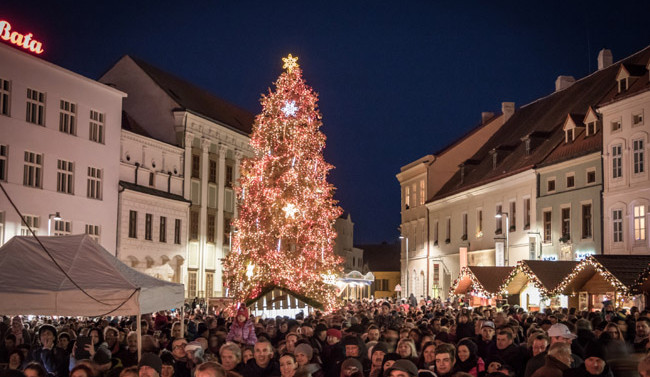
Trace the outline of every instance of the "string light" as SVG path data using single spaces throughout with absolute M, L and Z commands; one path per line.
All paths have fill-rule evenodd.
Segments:
M 322 118 L 318 109 L 318 96 L 305 82 L 295 56 L 283 58 L 285 70 L 275 82 L 275 89 L 261 96 L 262 112 L 256 116 L 250 143 L 254 152 L 253 157 L 242 159 L 239 184 L 235 187 L 239 215 L 232 224 L 238 231 L 233 237 L 233 251 L 224 259 L 224 279 L 232 295 L 237 301 L 249 304 L 260 295 L 272 288 L 285 289 L 303 301 L 326 310 L 334 309 L 337 305 L 336 286 L 324 283 L 331 280 L 330 276 L 341 272 L 341 259 L 334 254 L 333 246 L 336 235 L 333 226 L 341 211 L 332 197 L 334 187 L 326 181 L 332 166 L 323 159 L 326 137 L 320 130 Z M 249 265 L 255 266 L 254 276 L 247 278 Z

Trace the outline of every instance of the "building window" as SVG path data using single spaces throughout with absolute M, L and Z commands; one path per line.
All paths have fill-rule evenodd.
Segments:
M 562 231 L 562 238 L 566 241 L 570 240 L 571 225 L 570 212 L 571 212 L 570 207 L 566 207 L 568 208 L 563 208 L 561 209 Z
M 622 209 L 612 211 L 613 227 L 613 242 L 618 243 L 623 242 L 623 224 Z
M 214 272 L 206 272 L 205 279 L 206 277 L 206 288 L 205 286 L 206 297 L 210 297 L 214 296 Z
M 99 143 L 104 144 L 104 139 L 105 141 L 104 135 L 105 129 L 104 114 L 94 110 L 90 110 L 89 135 L 89 140 Z
M 552 241 L 552 212 L 550 211 L 544 211 L 543 214 L 544 233 L 543 235 L 545 244 L 546 243 L 551 243 Z
M 644 204 L 639 206 L 634 206 L 634 233 L 635 241 L 644 241 L 646 238 L 646 229 L 645 222 L 646 222 L 645 215 L 645 208 Z
M 137 238 L 137 211 L 130 210 L 129 213 L 129 238 Z
M 595 183 L 596 181 L 596 174 L 595 170 L 590 170 L 588 171 L 587 172 L 587 178 L 586 180 L 588 184 Z
M 59 131 L 65 133 L 72 135 L 76 135 L 76 104 L 64 100 L 60 100 L 60 112 L 59 127 Z
M 196 297 L 197 295 L 197 271 L 195 270 L 188 270 L 188 292 L 187 297 L 189 298 Z
M 451 219 L 449 216 L 446 220 L 446 238 L 445 243 L 450 243 L 451 237 L 450 239 L 451 229 Z
M 199 228 L 199 212 L 197 211 L 191 211 L 190 214 L 190 232 L 189 236 L 190 240 L 198 240 Z
M 11 90 L 9 81 L 0 78 L 0 115 L 10 116 L 10 92 Z
M 57 191 L 63 193 L 70 194 L 74 193 L 73 189 L 74 177 L 74 166 L 73 162 L 62 160 L 57 160 Z
M 97 168 L 93 167 L 88 167 L 87 192 L 87 198 L 102 200 L 102 169 Z
M 644 120 L 643 117 L 643 113 L 642 111 L 638 113 L 632 115 L 632 122 L 633 126 L 635 126 L 642 125 Z
M 21 233 L 20 231 L 21 236 L 32 236 L 32 233 L 30 232 L 30 228 L 33 230 L 34 234 L 38 235 L 38 229 L 40 226 L 40 220 L 39 216 L 29 215 L 23 215 L 24 221 L 25 222 L 21 222 Z
M 530 229 L 530 208 L 531 202 L 530 198 L 525 198 L 524 201 L 524 229 Z
M 231 225 L 232 219 L 228 217 L 224 217 L 223 228 L 224 235 L 223 240 L 223 244 L 226 245 L 230 245 L 231 241 Z
M 618 81 L 618 92 L 621 93 L 627 90 L 628 88 L 628 78 L 623 78 Z
M 55 220 L 54 227 L 53 235 L 56 236 L 68 235 L 71 234 L 71 223 L 70 221 L 60 220 Z
M 181 219 L 175 219 L 174 234 L 174 243 L 177 244 L 181 244 Z
M 566 176 L 566 187 L 569 188 L 574 188 L 575 186 L 575 177 L 573 173 L 570 173 L 572 174 Z
M 434 245 L 438 245 L 439 239 L 439 222 L 436 220 L 434 224 L 434 231 L 433 229 L 434 237 Z
M 166 241 L 166 234 L 167 230 L 166 223 L 166 217 L 162 216 L 160 216 L 159 231 L 159 242 L 165 243 Z
M 85 227 L 85 234 L 87 234 L 93 239 L 98 242 L 99 242 L 100 234 L 100 228 L 98 225 L 94 225 L 86 224 Z
M 495 234 L 501 234 L 502 232 L 502 228 L 503 220 L 502 216 L 500 217 L 496 217 L 495 219 L 496 227 L 495 225 L 496 231 L 495 229 Z M 497 205 L 496 208 L 496 214 L 498 215 L 502 213 L 502 205 Z
M 420 197 L 419 205 L 424 205 L 426 197 L 425 181 L 421 179 L 420 184 L 420 194 L 419 199 Z
M 644 142 L 641 138 L 637 140 L 633 140 L 633 164 L 634 164 L 633 168 L 634 174 L 639 174 L 644 172 Z
M 462 240 L 467 240 L 468 236 L 467 237 L 468 219 L 467 213 L 463 213 L 462 216 Z
M 152 214 L 147 213 L 145 217 L 145 240 L 152 240 Z
M 597 122 L 593 121 L 588 123 L 586 128 L 587 128 L 586 134 L 588 135 L 586 136 L 595 135 L 597 132 Z
M 509 224 L 510 228 L 509 231 L 512 232 L 516 231 L 516 203 L 517 202 L 514 201 L 510 202 Z
M 197 154 L 192 154 L 192 158 L 191 175 L 192 178 L 200 178 L 200 156 Z
M 588 238 L 592 238 L 592 204 L 582 204 L 582 239 Z
M 207 217 L 207 221 L 206 238 L 208 243 L 215 243 L 216 223 L 216 216 L 213 214 L 208 214 Z
M 229 165 L 226 165 L 225 176 L 225 186 L 228 187 L 233 187 L 233 167 Z
M 42 177 L 43 155 L 39 154 L 33 152 L 25 151 L 24 156 L 24 176 L 23 185 L 25 186 L 37 188 L 42 188 Z
M 477 237 L 482 237 L 483 233 L 483 213 L 482 209 L 478 209 L 480 210 L 477 210 Z
M 405 191 L 404 197 L 405 209 L 409 209 L 410 207 L 410 186 L 405 186 Z
M 7 179 L 8 156 L 8 147 L 5 145 L 0 145 L 0 181 L 6 181 Z
M 611 122 L 611 131 L 614 132 L 621 130 L 621 120 L 615 120 Z
M 376 279 L 374 285 L 375 291 L 389 291 L 389 280 L 387 279 Z
M 32 89 L 27 89 L 27 95 L 26 118 L 27 122 L 39 125 L 44 126 L 45 116 L 45 94 Z
M 616 179 L 622 177 L 622 145 L 619 144 L 612 147 L 612 178 Z
M 547 192 L 552 193 L 550 192 L 554 192 L 556 188 L 555 183 L 555 179 L 548 179 L 547 182 Z
M 217 162 L 213 160 L 209 160 L 209 182 L 211 183 L 215 183 L 216 185 L 217 179 Z

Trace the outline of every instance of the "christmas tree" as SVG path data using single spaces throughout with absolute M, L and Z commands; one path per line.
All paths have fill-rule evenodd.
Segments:
M 250 141 L 256 155 L 242 161 L 240 184 L 236 189 L 240 216 L 232 223 L 235 229 L 232 248 L 224 263 L 224 278 L 228 285 L 230 294 L 240 302 L 247 302 L 258 297 L 266 289 L 278 287 L 289 290 L 312 305 L 323 306 L 326 310 L 334 307 L 336 299 L 332 276 L 340 271 L 340 258 L 333 253 L 333 246 L 336 235 L 333 226 L 341 211 L 332 197 L 334 188 L 326 179 L 332 166 L 324 161 L 325 135 L 319 130 L 322 124 L 317 105 L 318 96 L 305 82 L 295 56 L 283 58 L 285 70 L 274 84 L 276 89 L 261 97 L 262 111 L 256 118 Z

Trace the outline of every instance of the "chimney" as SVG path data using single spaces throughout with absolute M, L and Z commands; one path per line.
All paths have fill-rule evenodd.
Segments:
M 504 122 L 506 122 L 515 112 L 515 103 L 513 102 L 502 102 L 502 111 L 504 118 Z
M 558 76 L 555 82 L 555 91 L 557 92 L 565 89 L 572 85 L 575 81 L 575 78 L 572 76 L 565 76 L 561 75 L 559 76 Z
M 608 67 L 613 64 L 613 56 L 611 50 L 603 48 L 599 53 L 597 58 L 598 64 L 598 70 L 600 70 Z
M 481 122 L 482 124 L 486 124 L 490 119 L 494 117 L 494 113 L 492 112 L 482 112 L 481 115 Z

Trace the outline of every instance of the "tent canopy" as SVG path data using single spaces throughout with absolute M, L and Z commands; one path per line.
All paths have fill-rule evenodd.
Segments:
M 87 235 L 39 237 L 45 247 L 60 266 L 86 294 L 76 287 L 57 266 L 33 237 L 15 236 L 0 248 L 0 290 L 0 313 L 7 315 L 22 314 L 71 316 L 135 315 L 182 307 L 184 302 L 184 285 L 160 280 L 134 270 L 120 261 Z

